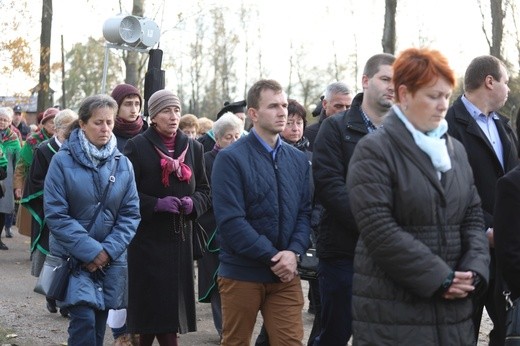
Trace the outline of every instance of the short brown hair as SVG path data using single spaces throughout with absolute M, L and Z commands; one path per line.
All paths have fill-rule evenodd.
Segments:
M 466 70 L 464 80 L 464 87 L 465 91 L 472 91 L 477 89 L 483 84 L 485 80 L 488 75 L 492 76 L 495 80 L 499 81 L 502 77 L 501 66 L 506 66 L 499 59 L 493 56 L 489 55 L 485 55 L 474 58 L 470 63 Z
M 283 91 L 282 86 L 278 82 L 274 80 L 269 80 L 263 79 L 256 82 L 249 90 L 247 96 L 247 108 L 253 108 L 258 109 L 260 101 L 260 95 L 263 90 L 272 90 L 277 93 Z
M 456 81 L 454 73 L 450 66 L 446 57 L 436 50 L 432 50 L 427 48 L 409 48 L 400 53 L 393 65 L 393 77 L 394 87 L 396 91 L 395 97 L 397 102 L 399 102 L 399 94 L 397 91 L 400 85 L 405 85 L 413 96 L 417 91 L 423 87 L 431 84 L 437 79 L 441 77 L 445 79 L 453 89 Z
M 199 128 L 198 119 L 195 115 L 191 114 L 186 114 L 182 116 L 181 117 L 179 123 L 179 129 L 182 130 L 188 127 L 195 127 L 197 133 Z

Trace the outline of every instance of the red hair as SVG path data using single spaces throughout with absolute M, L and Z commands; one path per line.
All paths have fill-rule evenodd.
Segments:
M 405 85 L 412 95 L 425 86 L 433 84 L 439 78 L 445 79 L 453 89 L 456 82 L 455 75 L 448 62 L 445 56 L 438 51 L 425 48 L 409 48 L 400 53 L 393 64 L 393 80 L 396 93 L 396 102 L 400 102 L 398 90 L 399 86 Z

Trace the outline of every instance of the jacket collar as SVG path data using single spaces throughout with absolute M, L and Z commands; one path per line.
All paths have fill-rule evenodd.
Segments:
M 466 132 L 478 138 L 483 141 L 490 151 L 494 154 L 494 150 L 491 144 L 475 120 L 467 110 L 460 96 L 452 105 L 454 112 L 454 117 L 456 121 L 465 126 Z M 506 129 L 510 127 L 509 120 L 505 117 L 497 113 L 495 113 L 499 119 L 494 119 L 503 147 L 504 163 L 505 171 L 509 170 L 508 168 L 511 164 L 511 156 L 512 150 L 509 133 Z M 516 155 L 513 155 L 513 161 L 516 160 Z M 496 160 L 498 165 L 501 166 L 497 158 Z
M 354 98 L 350 109 L 344 112 L 343 122 L 343 126 L 347 129 L 352 130 L 359 132 L 364 135 L 370 133 L 366 127 L 365 123 L 361 109 L 363 98 L 363 93 L 358 93 Z

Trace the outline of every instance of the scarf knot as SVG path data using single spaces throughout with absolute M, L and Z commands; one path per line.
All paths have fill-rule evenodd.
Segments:
M 191 178 L 192 172 L 189 166 L 184 163 L 186 153 L 189 147 L 189 143 L 184 151 L 180 155 L 177 159 L 174 159 L 165 154 L 159 149 L 156 146 L 155 148 L 160 157 L 160 163 L 162 171 L 162 175 L 161 180 L 164 186 L 167 187 L 169 186 L 169 178 L 170 174 L 175 173 L 177 177 L 180 181 L 188 182 Z

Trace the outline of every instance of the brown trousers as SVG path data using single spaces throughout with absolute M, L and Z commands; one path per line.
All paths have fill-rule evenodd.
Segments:
M 219 277 L 218 282 L 222 305 L 223 329 L 221 346 L 249 346 L 259 310 L 262 314 L 271 345 L 302 345 L 304 333 L 302 315 L 304 301 L 300 278 L 298 276 L 289 283 L 260 283 L 241 281 Z

